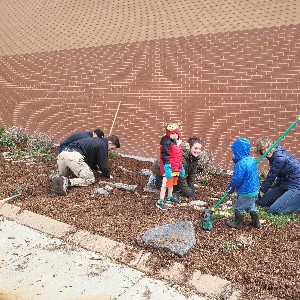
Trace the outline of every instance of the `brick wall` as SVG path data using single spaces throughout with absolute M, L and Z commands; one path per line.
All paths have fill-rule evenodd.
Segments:
M 277 27 L 167 39 L 125 44 L 0 57 L 0 93 L 1 105 L 0 122 L 5 126 L 19 125 L 31 130 L 46 131 L 58 141 L 74 132 L 101 127 L 108 135 L 117 107 L 121 100 L 121 105 L 112 133 L 120 136 L 122 144 L 120 152 L 139 156 L 150 157 L 157 156 L 164 122 L 179 120 L 182 124 L 182 135 L 184 139 L 195 134 L 203 139 L 206 149 L 212 151 L 216 162 L 227 168 L 232 168 L 230 148 L 230 143 L 239 136 L 248 137 L 253 144 L 258 137 L 267 135 L 275 139 L 293 122 L 300 112 L 299 92 L 300 88 L 299 75 L 300 25 L 290 25 Z M 283 142 L 284 146 L 300 158 L 299 142 L 300 130 L 296 127 Z

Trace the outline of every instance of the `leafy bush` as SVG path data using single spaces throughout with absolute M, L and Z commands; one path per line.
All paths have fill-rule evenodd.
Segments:
M 15 142 L 13 140 L 6 131 L 4 127 L 0 127 L 0 145 L 2 146 L 13 147 L 15 146 Z
M 29 135 L 25 128 L 17 126 L 12 126 L 14 127 L 10 127 L 5 130 L 4 135 L 6 135 L 7 139 L 12 141 L 15 143 L 13 144 L 19 145 L 26 144 Z
M 54 146 L 54 142 L 53 138 L 46 133 L 36 131 L 32 134 L 28 133 L 23 127 L 14 126 L 6 129 L 4 127 L 0 127 L 0 145 L 9 147 L 11 151 L 9 151 L 12 156 L 31 156 L 29 157 L 39 156 L 50 153 L 50 149 Z M 25 150 L 23 146 L 26 146 Z
M 54 146 L 54 141 L 52 137 L 50 137 L 47 133 L 35 131 L 33 134 L 29 135 L 28 139 L 27 140 L 27 147 L 33 149 L 49 149 Z
M 200 173 L 209 174 L 220 174 L 224 172 L 224 170 L 219 166 L 214 164 L 212 152 L 208 151 L 202 150 L 199 156 L 198 165 L 198 170 Z

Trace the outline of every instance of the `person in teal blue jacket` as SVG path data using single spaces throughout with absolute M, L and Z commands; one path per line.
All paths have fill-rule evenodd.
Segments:
M 235 219 L 232 221 L 228 221 L 227 224 L 231 227 L 238 229 L 242 228 L 243 219 L 245 213 L 250 213 L 251 219 L 250 224 L 256 228 L 260 228 L 260 224 L 255 203 L 257 199 L 260 183 L 256 160 L 250 156 L 250 142 L 245 138 L 238 138 L 233 143 L 231 149 L 234 155 L 233 161 L 234 163 L 234 169 L 231 181 L 225 193 L 232 194 L 235 190 L 237 193 L 237 198 L 234 205 Z

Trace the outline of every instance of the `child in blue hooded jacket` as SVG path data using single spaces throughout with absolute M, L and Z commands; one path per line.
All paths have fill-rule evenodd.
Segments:
M 227 189 L 226 193 L 231 194 L 236 190 L 237 194 L 237 198 L 234 206 L 235 218 L 233 221 L 228 221 L 227 224 L 231 227 L 238 229 L 242 228 L 243 219 L 245 213 L 250 213 L 251 219 L 250 224 L 256 228 L 260 228 L 260 224 L 255 203 L 257 199 L 260 184 L 259 179 L 259 175 L 256 160 L 250 156 L 250 142 L 245 138 L 237 138 L 233 143 L 231 149 L 234 155 L 233 161 L 234 163 L 234 169 L 231 181 Z

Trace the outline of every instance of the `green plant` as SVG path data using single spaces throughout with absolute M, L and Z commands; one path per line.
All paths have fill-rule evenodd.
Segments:
M 50 152 L 50 149 L 45 147 L 40 147 L 38 148 L 29 148 L 27 149 L 28 155 L 32 157 L 41 156 L 47 154 L 51 153 Z
M 28 136 L 27 130 L 22 127 L 14 126 L 6 129 L 7 128 L 1 127 L 0 130 L 0 145 L 10 147 L 14 147 L 18 145 L 21 145 L 27 142 Z
M 13 148 L 9 151 L 9 155 L 12 156 L 23 156 L 27 155 L 27 152 L 26 151 L 13 147 L 15 148 Z
M 0 139 L 0 144 L 1 146 L 14 147 L 16 145 L 14 141 L 5 133 L 5 131 L 1 134 Z
M 9 151 L 9 154 L 12 156 L 22 156 L 35 157 L 44 155 L 50 153 L 50 149 L 42 147 L 40 148 L 26 148 L 25 150 L 17 149 L 19 148 L 14 148 Z
M 9 140 L 11 140 L 17 145 L 25 144 L 27 141 L 29 135 L 25 128 L 18 126 L 15 126 L 5 129 L 4 135 L 5 134 Z
M 47 133 L 35 131 L 34 133 L 29 135 L 27 141 L 27 147 L 33 149 L 49 149 L 54 146 L 54 141 L 52 137 L 50 137 Z
M 214 212 L 216 213 L 213 213 L 213 220 L 218 220 L 224 218 L 225 218 L 225 216 L 218 212 Z
M 203 185 L 207 185 L 209 181 L 207 177 L 205 176 L 201 177 L 200 177 L 198 181 L 199 183 L 199 184 Z
M 47 161 L 51 161 L 56 160 L 57 157 L 53 155 L 49 155 L 45 157 L 46 162 Z
M 260 219 L 264 219 L 269 221 L 279 228 L 283 228 L 289 224 L 292 223 L 296 222 L 300 222 L 300 218 L 299 216 L 295 214 L 291 214 L 275 215 L 268 213 L 265 208 L 258 207 L 258 210 Z
M 222 248 L 224 253 L 227 254 L 231 254 L 235 247 L 234 246 L 232 243 L 233 242 L 227 241 L 223 244 Z

